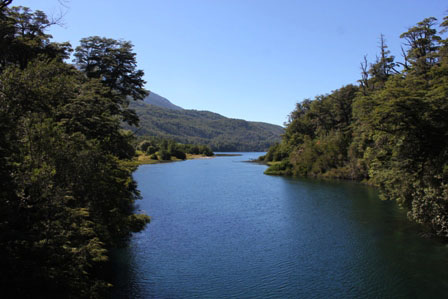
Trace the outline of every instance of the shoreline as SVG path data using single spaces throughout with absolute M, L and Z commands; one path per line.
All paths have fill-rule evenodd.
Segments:
M 158 160 L 152 159 L 151 160 L 149 156 L 142 154 L 144 155 L 139 155 L 135 160 L 131 160 L 138 166 L 142 165 L 159 164 L 175 162 L 179 162 L 188 160 L 203 159 L 210 159 L 215 157 L 217 155 L 209 156 L 208 156 L 200 154 L 187 154 L 187 158 L 183 160 L 182 159 L 178 159 L 174 157 L 173 156 L 171 160 Z

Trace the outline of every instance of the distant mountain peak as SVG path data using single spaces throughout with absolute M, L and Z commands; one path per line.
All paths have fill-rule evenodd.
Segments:
M 163 108 L 174 110 L 184 110 L 184 109 L 172 103 L 167 99 L 151 91 L 150 92 L 150 93 L 143 101 L 148 104 L 149 104 Z

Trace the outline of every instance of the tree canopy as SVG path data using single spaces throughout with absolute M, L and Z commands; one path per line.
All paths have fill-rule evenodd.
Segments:
M 76 47 L 74 55 L 75 59 L 74 61 L 79 69 L 86 74 L 88 78 L 95 78 L 100 80 L 104 86 L 108 88 L 109 97 L 117 104 L 117 109 L 123 121 L 131 125 L 138 125 L 138 118 L 133 110 L 128 109 L 130 100 L 141 100 L 147 96 L 149 92 L 144 89 L 143 71 L 136 69 L 136 54 L 132 52 L 132 44 L 127 41 L 119 41 L 108 38 L 103 38 L 96 36 L 81 39 L 80 46 Z
M 0 180 L 2 185 L 0 189 L 0 280 L 3 295 L 9 298 L 88 298 L 103 297 L 109 285 L 104 272 L 111 247 L 122 246 L 132 232 L 141 231 L 149 220 L 149 216 L 134 213 L 134 203 L 140 196 L 131 174 L 133 170 L 125 160 L 132 158 L 135 154 L 129 133 L 121 129 L 121 120 L 135 123 L 126 109 L 127 101 L 141 98 L 146 93 L 143 88 L 142 71 L 135 69 L 135 55 L 130 44 L 107 39 L 115 54 L 109 55 L 105 45 L 103 54 L 96 66 L 102 71 L 115 64 L 123 68 L 115 77 L 108 73 L 93 76 L 88 69 L 79 68 L 64 62 L 71 48 L 69 44 L 54 44 L 45 29 L 52 24 L 43 12 L 21 7 L 8 7 L 11 1 L 0 1 Z

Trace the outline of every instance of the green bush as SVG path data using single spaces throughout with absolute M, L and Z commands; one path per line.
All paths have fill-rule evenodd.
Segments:
M 167 161 L 171 160 L 171 156 L 169 152 L 166 150 L 161 150 L 157 152 L 158 161 L 159 160 L 163 161 Z
M 154 146 L 150 145 L 152 146 L 147 147 L 146 152 L 148 155 L 151 155 L 155 153 L 155 151 L 156 153 L 158 149 Z

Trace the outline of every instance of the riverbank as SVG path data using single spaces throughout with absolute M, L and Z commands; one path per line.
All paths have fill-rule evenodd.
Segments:
M 201 154 L 186 154 L 186 159 L 179 159 L 173 156 L 172 156 L 170 160 L 164 160 L 152 159 L 151 156 L 144 154 L 140 154 L 134 161 L 137 167 L 139 165 L 153 164 L 157 164 L 175 162 L 197 159 L 205 159 L 212 158 L 215 156 L 208 156 Z

